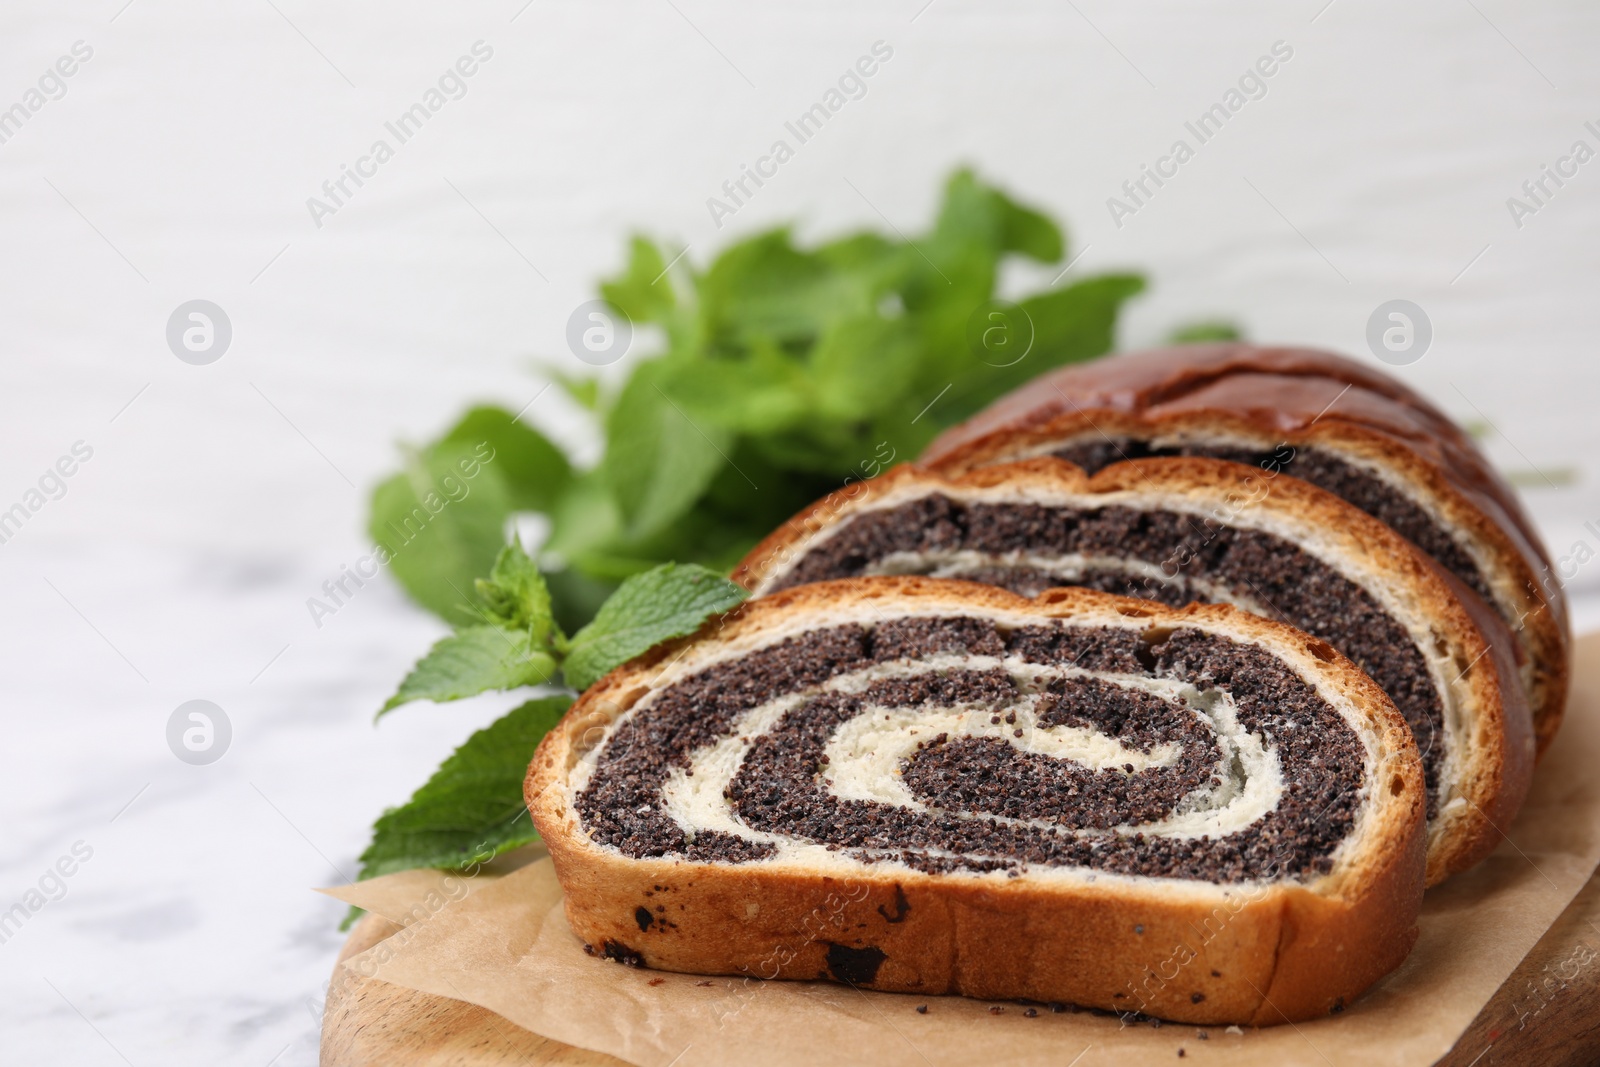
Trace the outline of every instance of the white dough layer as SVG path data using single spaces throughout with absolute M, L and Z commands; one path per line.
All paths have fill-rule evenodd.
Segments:
M 1148 693 L 1187 710 L 1201 720 L 1219 748 L 1218 784 L 1191 791 L 1163 821 L 1114 827 L 1112 833 L 1181 837 L 1223 837 L 1244 829 L 1275 809 L 1285 787 L 1276 751 L 1243 729 L 1230 696 L 1171 680 L 1043 666 L 1014 659 L 949 655 L 880 664 L 835 678 L 822 691 L 854 694 L 881 680 L 958 669 L 976 671 L 1003 668 L 1018 686 L 1020 698 L 1000 709 L 978 702 L 929 709 L 869 705 L 835 729 L 825 749 L 827 760 L 821 773 L 829 794 L 840 799 L 877 802 L 918 811 L 930 810 L 903 784 L 902 769 L 920 746 L 939 736 L 997 738 L 1022 751 L 1071 762 L 1095 772 L 1123 775 L 1171 766 L 1182 751 L 1174 742 L 1154 745 L 1148 753 L 1125 746 L 1115 738 L 1086 727 L 1040 724 L 1035 709 L 1048 681 L 1063 677 L 1089 678 Z M 742 822 L 724 796 L 755 740 L 775 728 L 784 716 L 817 694 L 781 697 L 742 714 L 728 735 L 692 754 L 690 767 L 672 769 L 661 791 L 661 810 L 690 833 L 713 831 L 777 845 L 781 856 L 812 852 L 817 845 L 753 829 Z M 959 816 L 1022 825 L 1057 834 L 1091 834 L 1105 831 L 1073 831 L 1050 819 L 1015 820 L 997 816 L 951 812 Z
M 1110 556 L 1095 556 L 1079 553 L 1046 556 L 1021 550 L 999 553 L 963 549 L 890 553 L 862 570 L 863 575 L 900 575 L 913 574 L 939 578 L 959 578 L 979 568 L 997 567 L 1038 570 L 1060 578 L 1063 585 L 1075 585 L 1087 573 L 1116 573 L 1143 580 L 1150 589 L 1180 586 L 1180 580 L 1164 571 L 1160 565 L 1140 560 Z M 1229 603 L 1257 614 L 1269 613 L 1256 598 L 1244 595 L 1220 582 L 1184 575 L 1181 579 L 1206 602 Z

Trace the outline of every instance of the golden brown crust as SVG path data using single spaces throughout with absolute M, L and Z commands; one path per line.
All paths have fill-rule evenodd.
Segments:
M 1331 353 L 1299 348 L 1220 343 L 1137 353 L 1061 369 L 1041 376 L 935 440 L 918 461 L 953 474 L 985 464 L 1023 458 L 1085 433 L 1140 438 L 1222 435 L 1270 450 L 1277 445 L 1316 446 L 1381 472 L 1462 539 L 1490 583 L 1496 608 L 1518 638 L 1521 671 L 1533 710 L 1538 750 L 1542 754 L 1558 729 L 1565 706 L 1570 670 L 1570 625 L 1563 593 L 1536 531 L 1514 494 L 1464 433 L 1420 395 L 1392 377 Z
M 569 924 L 595 951 L 637 956 L 647 967 L 797 980 L 849 976 L 850 961 L 881 952 L 869 986 L 889 991 L 1062 1001 L 1201 1024 L 1268 1024 L 1312 1018 L 1339 1009 L 1403 960 L 1415 939 L 1424 878 L 1423 779 L 1420 760 L 1400 713 L 1360 670 L 1315 638 L 1223 605 L 1172 608 L 1078 589 L 1052 590 L 1031 601 L 987 585 L 911 577 L 882 577 L 806 585 L 752 601 L 692 637 L 671 643 L 612 672 L 584 694 L 540 746 L 525 782 L 526 800 L 562 881 Z M 633 859 L 590 842 L 569 802 L 566 778 L 599 723 L 615 720 L 647 693 L 664 668 L 769 637 L 793 620 L 870 603 L 869 613 L 955 611 L 1147 626 L 1189 626 L 1262 643 L 1302 675 L 1349 697 L 1376 755 L 1376 773 L 1360 838 L 1330 874 L 1313 883 L 1236 887 L 1112 876 L 1053 883 L 1033 875 L 930 875 L 903 867 L 873 865 L 843 876 L 780 860 L 730 866 L 666 859 Z M 669 920 L 639 925 L 641 906 Z
M 1031 500 L 1070 497 L 1092 507 L 1129 494 L 1223 510 L 1231 522 L 1274 529 L 1350 573 L 1371 576 L 1364 586 L 1382 585 L 1400 591 L 1414 623 L 1430 629 L 1430 640 L 1447 648 L 1457 677 L 1447 683 L 1470 725 L 1454 794 L 1461 803 L 1446 803 L 1430 827 L 1429 885 L 1480 862 L 1493 849 L 1526 795 L 1535 754 L 1530 712 L 1511 654 L 1515 641 L 1497 617 L 1421 552 L 1382 523 L 1332 495 L 1296 478 L 1276 477 L 1225 461 L 1196 457 L 1156 458 L 1115 463 L 1092 477 L 1066 461 L 1045 457 L 975 468 L 957 478 L 908 465 L 835 493 L 802 511 L 757 545 L 733 572 L 732 579 L 758 593 L 840 520 L 877 504 L 938 492 L 960 498 L 991 489 Z

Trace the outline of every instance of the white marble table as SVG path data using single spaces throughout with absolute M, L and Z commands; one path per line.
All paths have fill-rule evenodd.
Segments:
M 1154 286 L 1127 319 L 1123 342 L 1136 346 L 1203 314 L 1230 314 L 1256 337 L 1310 341 L 1361 353 L 1367 314 L 1394 296 L 1418 301 L 1435 322 L 1434 349 L 1401 372 L 1459 416 L 1493 422 L 1486 444 L 1497 463 L 1530 473 L 1529 503 L 1562 554 L 1600 513 L 1588 458 L 1597 447 L 1594 279 L 1600 225 L 1600 164 L 1585 166 L 1518 230 L 1504 202 L 1587 133 L 1600 79 L 1588 56 L 1600 13 L 1573 0 L 1533 11 L 1500 2 L 1382 11 L 1352 1 L 1135 13 L 1110 3 L 988 5 L 941 0 L 753 9 L 721 0 L 363 5 L 336 10 L 298 0 L 227 5 L 101 0 L 10 4 L 0 16 L 0 113 L 82 40 L 94 53 L 0 148 L 0 510 L 10 507 L 80 440 L 92 454 L 1 548 L 0 913 L 20 902 L 25 915 L 0 928 L 0 1063 L 280 1065 L 314 1063 L 320 989 L 338 944 L 339 906 L 308 891 L 350 875 L 372 817 L 416 787 L 449 749 L 514 698 L 407 709 L 373 728 L 372 710 L 441 627 L 380 581 L 316 627 L 304 602 L 361 551 L 364 495 L 393 462 L 395 439 L 432 434 L 472 398 L 523 405 L 544 383 L 538 365 L 580 369 L 563 350 L 564 323 L 638 223 L 688 245 L 697 260 L 730 237 L 796 215 L 811 235 L 853 225 L 921 227 L 941 173 L 964 158 L 1072 221 L 1082 270 L 1148 267 Z M 1296 57 L 1162 193 L 1117 228 L 1104 204 L 1276 40 L 1291 41 Z M 878 39 L 895 53 L 869 87 L 719 231 L 704 202 Z M 495 50 L 469 87 L 319 228 L 305 202 L 479 39 Z M 171 311 L 193 298 L 217 302 L 232 320 L 231 348 L 208 367 L 179 362 L 163 335 Z M 205 767 L 175 759 L 165 735 L 173 709 L 196 698 L 220 705 L 233 727 L 227 754 Z M 552 392 L 527 417 L 592 458 L 593 432 Z M 1573 568 L 1580 626 L 1600 626 L 1600 567 Z M 1047 284 L 1055 270 L 1007 279 L 1015 286 Z

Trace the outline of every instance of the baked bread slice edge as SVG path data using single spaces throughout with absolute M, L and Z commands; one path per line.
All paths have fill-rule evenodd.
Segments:
M 1559 573 L 1520 501 L 1469 437 L 1442 412 L 1396 377 L 1332 353 L 1295 347 L 1227 343 L 1128 353 L 1044 373 L 932 442 L 917 461 L 954 475 L 979 466 L 1045 455 L 1074 440 L 1113 448 L 1128 438 L 1162 447 L 1234 445 L 1252 449 L 1291 476 L 1297 475 L 1296 450 L 1317 450 L 1385 484 L 1418 511 L 1450 542 L 1437 558 L 1466 557 L 1478 593 L 1489 598 L 1520 643 L 1520 670 L 1529 695 L 1540 754 L 1550 745 L 1564 715 L 1570 671 L 1571 623 Z
M 1202 1024 L 1294 1022 L 1337 1010 L 1402 961 L 1413 943 L 1424 878 L 1423 776 L 1411 733 L 1390 701 L 1367 676 L 1324 643 L 1290 628 L 1220 605 L 1178 609 L 1077 589 L 1054 590 L 1033 600 L 972 583 L 906 576 L 817 583 L 749 602 L 688 638 L 668 644 L 612 672 L 584 694 L 538 749 L 525 784 L 527 803 L 562 880 L 568 924 L 594 954 L 658 969 L 759 978 L 830 979 L 885 991 L 1058 1001 Z M 778 858 L 735 864 L 696 862 L 673 856 L 634 858 L 588 838 L 569 783 L 573 769 L 638 702 L 657 689 L 719 660 L 828 623 L 940 613 L 1001 619 L 1015 625 L 1052 619 L 1146 631 L 1188 628 L 1267 648 L 1341 711 L 1366 743 L 1369 774 L 1361 815 L 1328 873 L 1307 882 L 1214 885 L 1173 878 L 961 871 L 933 874 L 896 863 L 814 865 Z
M 1420 746 L 1446 745 L 1448 795 L 1440 798 L 1430 829 L 1429 885 L 1478 863 L 1499 844 L 1527 794 L 1535 756 L 1530 712 L 1514 661 L 1513 638 L 1498 617 L 1418 549 L 1381 522 L 1327 492 L 1299 479 L 1278 477 L 1231 462 L 1201 457 L 1152 458 L 1115 463 L 1091 477 L 1063 459 L 1040 458 L 977 468 L 955 477 L 907 463 L 871 480 L 846 487 L 803 510 L 757 545 L 731 576 L 760 596 L 855 516 L 936 494 L 964 502 L 1062 503 L 1085 508 L 1156 503 L 1189 507 L 1197 518 L 1220 515 L 1225 525 L 1270 532 L 1362 579 L 1357 584 L 1408 627 L 1417 646 L 1429 659 L 1429 670 L 1444 707 L 1445 739 L 1419 738 Z

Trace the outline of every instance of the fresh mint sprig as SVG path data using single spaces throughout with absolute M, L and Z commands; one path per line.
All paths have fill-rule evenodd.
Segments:
M 501 550 L 488 579 L 478 579 L 474 584 L 481 601 L 478 624 L 459 627 L 457 632 L 438 641 L 414 667 L 379 712 L 380 716 L 401 705 L 421 699 L 441 703 L 493 691 L 546 684 L 555 680 L 566 643 L 552 617 L 550 593 L 538 569 L 519 544 L 514 543 Z
M 373 495 L 371 535 L 395 550 L 391 571 L 417 602 L 454 623 L 474 621 L 462 610 L 463 592 L 497 558 L 507 517 L 533 511 L 547 518 L 550 534 L 540 549 L 556 619 L 572 634 L 585 625 L 622 580 L 668 561 L 693 562 L 723 572 L 788 516 L 852 478 L 868 477 L 883 456 L 912 460 L 937 433 L 1044 371 L 1109 351 L 1121 307 L 1145 287 L 1138 274 L 1114 273 L 1057 281 L 1017 297 L 1006 321 L 1022 351 L 987 352 L 974 338 L 994 336 L 989 324 L 1002 272 L 1014 262 L 1059 263 L 1067 252 L 1063 231 L 1052 219 L 961 169 L 948 179 L 932 226 L 916 236 L 864 231 L 817 243 L 800 243 L 787 227 L 756 234 L 729 246 L 704 266 L 643 236 L 632 239 L 622 271 L 599 286 L 603 299 L 636 327 L 636 338 L 660 337 L 657 348 L 629 354 L 625 375 L 600 378 L 552 375 L 583 416 L 592 418 L 604 437 L 604 451 L 595 465 L 578 468 L 551 441 L 510 413 L 520 405 L 475 407 L 439 439 L 417 450 Z M 462 458 L 483 444 L 493 456 L 471 481 L 459 477 Z M 448 506 L 419 511 L 430 493 Z
M 732 609 L 748 595 L 747 590 L 696 564 L 665 564 L 626 579 L 590 622 L 569 640 L 555 619 L 550 591 L 538 567 L 516 541 L 501 550 L 488 577 L 474 582 L 480 604 L 467 614 L 477 620 L 435 643 L 380 709 L 379 717 L 398 707 L 419 700 L 443 703 L 494 691 L 556 683 L 561 677 L 574 689 L 586 689 L 612 668 L 669 639 L 691 633 L 711 615 Z
M 669 563 L 625 580 L 617 592 L 603 604 L 593 620 L 573 637 L 562 667 L 568 684 L 579 690 L 590 687 L 616 665 L 628 661 L 667 640 L 693 632 L 710 616 L 730 610 L 749 595 L 745 589 L 698 565 Z
M 375 822 L 372 841 L 360 857 L 362 879 L 420 867 L 461 869 L 486 862 L 498 854 L 531 842 L 537 836 L 522 797 L 522 786 L 534 749 L 573 701 L 569 695 L 536 698 L 517 707 L 487 727 L 472 734 L 404 805 L 388 810 Z
M 749 594 L 743 588 L 696 564 L 665 564 L 626 579 L 590 622 L 569 639 L 555 620 L 549 588 L 535 563 L 516 542 L 502 548 L 487 578 L 475 581 L 478 604 L 459 613 L 467 622 L 434 645 L 412 669 L 378 715 L 414 701 L 450 702 L 488 692 L 565 683 L 574 689 L 588 688 L 613 668 L 670 639 L 693 633 L 710 617 L 733 608 Z M 522 783 L 537 743 L 558 721 L 574 697 L 567 693 L 529 700 L 466 740 L 404 805 L 386 811 L 375 823 L 371 842 L 361 857 L 361 879 L 416 867 L 470 868 L 536 838 L 522 795 Z

